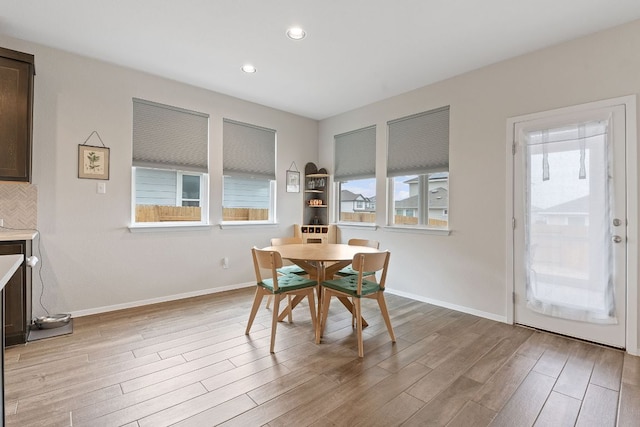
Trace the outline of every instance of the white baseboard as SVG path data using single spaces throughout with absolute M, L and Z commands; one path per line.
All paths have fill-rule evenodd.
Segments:
M 491 313 L 473 309 L 468 307 L 462 306 L 417 295 L 410 293 L 399 291 L 389 287 L 385 287 L 385 292 L 419 301 L 442 307 L 465 313 L 492 320 L 508 324 L 506 316 L 501 316 Z
M 639 349 L 635 349 L 635 351 L 632 349 L 628 349 L 627 347 L 626 352 L 629 354 L 633 356 L 640 356 L 640 347 Z
M 96 308 L 76 311 L 71 313 L 72 317 L 80 317 L 109 312 L 119 310 L 138 307 L 153 304 L 172 301 L 206 295 L 255 286 L 255 282 L 244 283 L 222 287 L 212 288 L 197 291 L 171 295 L 163 297 L 156 298 L 109 306 L 98 307 Z
M 75 311 L 71 313 L 72 317 L 79 317 L 138 307 L 153 304 L 172 301 L 194 297 L 212 294 L 255 286 L 255 282 L 249 282 L 222 287 L 208 289 L 156 298 L 109 306 L 98 307 L 92 309 Z M 386 292 L 396 295 L 465 313 L 492 320 L 503 323 L 508 323 L 506 316 L 501 316 L 467 307 L 425 297 L 418 295 L 397 290 L 387 287 Z M 627 353 L 636 356 L 640 356 L 640 349 L 631 349 L 627 348 Z

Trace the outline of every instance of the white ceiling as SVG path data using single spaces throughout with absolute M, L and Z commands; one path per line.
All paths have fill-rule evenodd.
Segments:
M 0 33 L 147 72 L 315 119 L 322 119 L 502 60 L 640 18 L 640 0 L 237 0 L 0 0 Z M 292 25 L 302 26 L 308 34 L 303 41 L 291 41 L 285 35 L 285 30 Z M 246 61 L 256 65 L 258 72 L 249 76 L 239 70 Z

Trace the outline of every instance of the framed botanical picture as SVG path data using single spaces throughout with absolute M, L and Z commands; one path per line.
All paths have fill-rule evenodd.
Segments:
M 103 147 L 92 146 L 80 144 L 78 147 L 78 178 L 93 179 L 109 180 L 109 148 Z
M 300 191 L 300 172 L 298 171 L 286 170 L 286 192 L 292 192 L 296 193 Z

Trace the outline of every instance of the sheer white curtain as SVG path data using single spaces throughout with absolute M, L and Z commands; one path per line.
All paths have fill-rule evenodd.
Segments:
M 527 172 L 525 206 L 527 214 L 525 228 L 527 306 L 532 310 L 555 317 L 597 323 L 617 323 L 614 313 L 613 261 L 610 235 L 611 213 L 610 162 L 607 121 L 596 121 L 559 128 L 539 130 L 526 133 L 524 140 L 526 146 L 525 167 Z

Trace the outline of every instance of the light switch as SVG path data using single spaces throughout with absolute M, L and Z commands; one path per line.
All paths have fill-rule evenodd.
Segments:
M 106 183 L 102 182 L 98 183 L 97 184 L 97 193 L 100 194 L 105 194 L 106 192 Z

